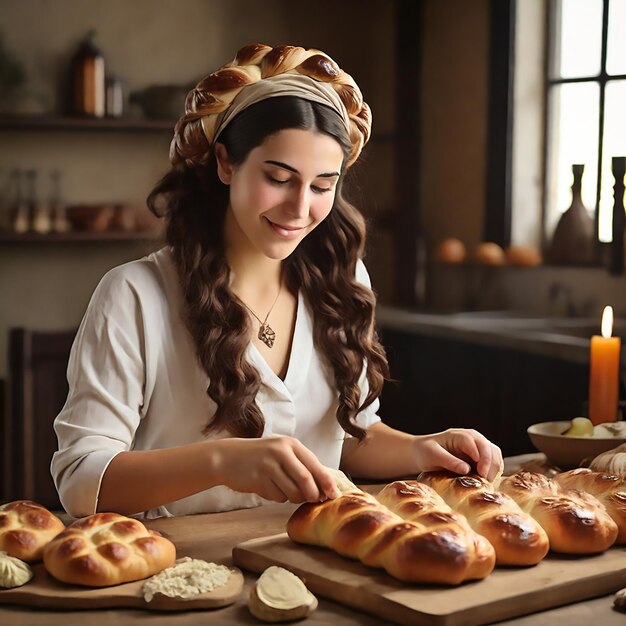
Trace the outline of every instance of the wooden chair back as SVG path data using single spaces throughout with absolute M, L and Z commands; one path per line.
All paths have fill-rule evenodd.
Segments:
M 50 472 L 50 463 L 57 446 L 57 440 L 53 428 L 53 421 L 64 405 L 68 391 L 66 372 L 71 347 L 76 331 L 34 331 L 22 328 L 12 328 L 9 333 L 8 412 L 4 430 L 4 452 L 3 456 L 4 492 L 6 500 L 30 499 L 54 510 L 61 510 L 61 505 Z

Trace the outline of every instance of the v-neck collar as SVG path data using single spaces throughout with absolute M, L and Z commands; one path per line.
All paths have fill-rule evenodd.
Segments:
M 312 320 L 301 291 L 298 292 L 295 325 L 291 348 L 289 355 L 287 371 L 284 379 L 280 378 L 271 368 L 255 344 L 251 341 L 248 348 L 248 354 L 250 358 L 258 367 L 261 373 L 262 382 L 278 392 L 286 393 L 290 396 L 297 391 L 306 376 L 307 368 L 305 364 L 308 363 L 313 346 L 312 325 Z

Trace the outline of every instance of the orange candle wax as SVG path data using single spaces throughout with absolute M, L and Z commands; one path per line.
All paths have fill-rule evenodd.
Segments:
M 589 417 L 594 425 L 602 423 L 616 421 L 618 409 L 618 391 L 621 341 L 619 337 L 612 337 L 613 316 L 612 307 L 605 307 L 602 320 L 602 336 L 595 336 L 591 337 L 590 360 L 589 406 Z

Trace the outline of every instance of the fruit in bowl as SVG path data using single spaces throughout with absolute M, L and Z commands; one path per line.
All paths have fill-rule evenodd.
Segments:
M 597 456 L 626 442 L 626 422 L 615 422 L 593 426 L 587 418 L 575 418 L 571 420 L 537 423 L 528 427 L 527 432 L 534 446 L 540 451 L 544 453 L 549 461 L 563 470 L 574 468 L 587 465 Z
M 582 417 L 577 417 L 572 419 L 570 427 L 563 432 L 562 434 L 566 436 L 593 436 L 594 432 L 594 426 L 592 422 L 588 418 Z

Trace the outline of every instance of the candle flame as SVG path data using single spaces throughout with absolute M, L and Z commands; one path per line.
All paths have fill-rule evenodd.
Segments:
M 601 333 L 604 338 L 608 338 L 612 336 L 613 322 L 614 317 L 613 314 L 613 310 L 611 306 L 606 306 L 603 312 L 601 324 Z

